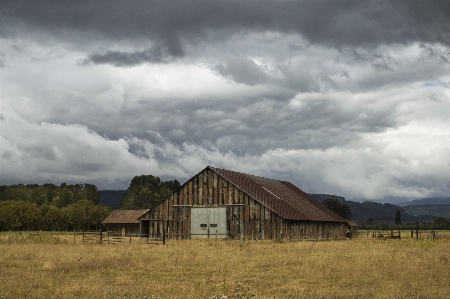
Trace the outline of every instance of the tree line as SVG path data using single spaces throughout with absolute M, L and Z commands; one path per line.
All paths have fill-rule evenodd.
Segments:
M 7 230 L 84 230 L 99 229 L 103 220 L 108 216 L 111 211 L 110 207 L 99 205 L 100 197 L 100 192 L 96 186 L 91 184 L 75 184 L 69 185 L 63 182 L 61 185 L 47 184 L 40 185 L 32 184 L 27 185 L 21 184 L 8 186 L 4 185 L 0 186 L 0 230 Z
M 170 181 L 162 181 L 159 177 L 151 175 L 140 175 L 133 178 L 123 197 L 120 205 L 122 209 L 130 210 L 135 209 L 151 209 L 180 187 L 180 183 L 176 180 Z

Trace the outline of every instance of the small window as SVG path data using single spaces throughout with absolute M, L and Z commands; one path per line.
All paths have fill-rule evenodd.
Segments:
M 201 229 L 202 228 L 206 228 L 207 226 L 207 224 L 200 224 Z
M 217 227 L 217 224 L 210 224 L 210 227 Z

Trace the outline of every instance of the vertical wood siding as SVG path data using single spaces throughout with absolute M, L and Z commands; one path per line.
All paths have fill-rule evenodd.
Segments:
M 343 223 L 330 222 L 302 221 L 285 220 L 227 181 L 210 169 L 205 169 L 186 183 L 168 198 L 142 217 L 144 221 L 149 219 L 149 230 L 150 236 L 160 237 L 164 226 L 168 238 L 179 239 L 190 239 L 191 207 L 227 207 L 227 223 L 228 237 L 232 239 L 252 239 L 256 240 L 280 238 L 306 240 L 332 239 L 345 238 L 346 229 Z

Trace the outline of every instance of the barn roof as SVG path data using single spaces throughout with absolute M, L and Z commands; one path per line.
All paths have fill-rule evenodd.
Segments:
M 101 223 L 106 224 L 123 224 L 127 223 L 128 224 L 133 223 L 137 224 L 141 222 L 140 221 L 139 218 L 149 211 L 149 209 L 143 209 L 139 210 L 116 210 L 112 211 L 110 215 Z
M 208 168 L 222 177 L 283 218 L 291 220 L 319 221 L 336 222 L 349 222 L 335 213 L 289 182 L 266 178 L 228 170 L 208 166 Z

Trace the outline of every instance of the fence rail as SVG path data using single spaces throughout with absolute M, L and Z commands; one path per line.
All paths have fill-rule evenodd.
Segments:
M 14 231 L 10 230 L 9 232 L 0 232 L 0 243 L 6 242 L 10 244 L 15 243 L 57 243 L 90 244 L 117 244 L 130 243 L 153 244 L 161 244 L 165 245 L 166 239 L 165 233 L 161 238 L 148 237 L 150 235 L 142 235 L 136 234 L 123 236 L 114 234 L 114 232 L 94 231 L 75 231 L 71 232 L 65 231 L 54 231 L 50 232 L 46 231 L 34 231 L 30 232 Z
M 416 229 L 414 230 L 360 230 L 352 235 L 355 237 L 364 238 L 394 239 L 406 238 L 417 239 L 436 239 L 445 238 L 450 239 L 450 230 L 422 230 Z

